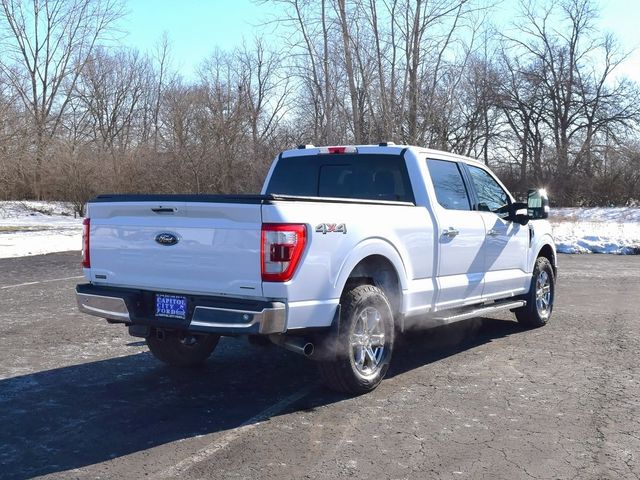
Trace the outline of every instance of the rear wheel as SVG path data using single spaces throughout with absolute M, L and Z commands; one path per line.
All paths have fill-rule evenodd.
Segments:
M 330 389 L 352 394 L 360 394 L 373 390 L 383 379 L 389 367 L 394 343 L 394 326 L 392 310 L 388 301 L 382 290 L 372 285 L 360 285 L 347 292 L 341 300 L 342 307 L 340 325 L 335 347 L 335 358 L 319 362 L 319 371 L 324 382 Z
M 530 290 L 526 297 L 527 305 L 515 310 L 515 314 L 519 323 L 529 327 L 540 327 L 545 325 L 548 321 L 552 313 L 555 296 L 555 279 L 553 269 L 549 260 L 545 257 L 539 257 L 536 261 L 531 282 Z
M 150 336 L 146 340 L 147 345 L 152 354 L 159 360 L 171 366 L 185 368 L 198 366 L 204 363 L 214 350 L 217 345 L 220 337 L 216 335 L 196 335 L 173 332 L 162 332 L 165 334 L 159 335 L 157 331 L 153 329 Z

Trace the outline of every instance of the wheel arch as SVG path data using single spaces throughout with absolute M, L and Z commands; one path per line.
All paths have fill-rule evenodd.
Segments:
M 348 287 L 363 284 L 370 284 L 379 287 L 385 294 L 391 305 L 395 317 L 401 315 L 404 301 L 403 292 L 407 287 L 407 276 L 405 267 L 399 254 L 392 246 L 385 242 L 374 242 L 364 244 L 353 250 L 343 265 L 335 285 L 336 290 L 341 297 Z

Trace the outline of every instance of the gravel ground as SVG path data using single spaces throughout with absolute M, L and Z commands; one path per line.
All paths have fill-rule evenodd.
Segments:
M 508 314 L 462 322 L 400 339 L 388 377 L 375 392 L 354 399 L 328 392 L 317 383 L 314 363 L 281 349 L 252 346 L 242 340 L 224 338 L 208 364 L 199 371 L 177 372 L 158 363 L 139 340 L 128 336 L 125 328 L 77 313 L 73 291 L 79 273 L 77 252 L 0 260 L 0 479 L 18 479 L 42 475 L 48 478 L 220 478 L 279 479 L 284 478 L 473 479 L 566 478 L 591 479 L 640 477 L 640 257 L 603 255 L 561 256 L 556 308 L 550 325 L 538 330 L 522 330 Z

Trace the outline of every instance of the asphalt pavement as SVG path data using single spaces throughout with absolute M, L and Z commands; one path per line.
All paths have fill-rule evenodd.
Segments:
M 609 479 L 640 478 L 640 256 L 561 255 L 556 304 L 551 323 L 541 329 L 523 330 L 509 313 L 467 321 L 405 336 L 398 342 L 388 377 L 373 393 L 353 398 L 326 391 L 318 382 L 314 362 L 276 347 L 258 347 L 240 339 L 224 338 L 205 368 L 188 372 L 172 370 L 152 358 L 141 340 L 128 336 L 126 328 L 77 312 L 73 286 L 80 281 L 79 252 L 0 260 L 0 478 L 86 478 L 285 479 L 289 478 L 464 479 Z

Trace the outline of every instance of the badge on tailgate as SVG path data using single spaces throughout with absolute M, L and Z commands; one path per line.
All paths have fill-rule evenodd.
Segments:
M 168 232 L 164 232 L 156 235 L 155 240 L 158 243 L 165 246 L 171 246 L 177 244 L 179 240 L 178 236 L 174 234 Z

